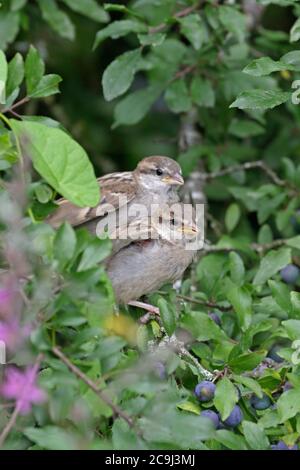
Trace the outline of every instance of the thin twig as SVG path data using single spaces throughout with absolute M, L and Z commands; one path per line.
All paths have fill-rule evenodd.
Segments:
M 11 114 L 19 119 L 22 119 L 22 116 L 13 110 L 11 109 L 10 108 L 7 112 L 11 113 Z
M 136 307 L 145 310 L 150 313 L 157 315 L 160 315 L 159 308 L 156 307 L 147 303 L 142 302 L 138 301 L 131 301 L 127 304 L 130 306 Z
M 174 77 L 171 80 L 171 82 L 175 80 L 183 78 L 187 75 L 191 73 L 196 69 L 196 65 L 189 65 L 191 66 L 187 66 L 184 68 L 175 73 Z
M 57 347 L 53 347 L 52 350 L 55 355 L 60 358 L 60 359 L 70 370 L 72 372 L 86 384 L 96 394 L 100 397 L 103 402 L 104 402 L 111 408 L 115 415 L 116 415 L 123 419 L 131 428 L 135 428 L 135 425 L 131 417 L 124 412 L 118 405 L 114 404 L 110 397 L 108 397 L 106 393 L 100 390 L 98 386 L 87 376 L 67 358 L 63 352 Z
M 9 420 L 3 430 L 0 436 L 0 448 L 2 447 L 7 437 L 15 425 L 17 419 L 19 415 L 22 405 L 22 398 L 26 395 L 28 388 L 29 384 L 30 386 L 31 384 L 29 380 L 28 383 L 24 386 L 21 398 L 18 400 L 14 410 Z M 32 377 L 36 377 L 35 376 L 38 370 L 43 357 L 43 354 L 39 354 L 32 370 Z
M 232 307 L 225 307 L 213 302 L 197 299 L 194 298 L 189 296 L 177 294 L 177 298 L 196 304 L 197 304 L 222 311 L 228 311 L 232 310 Z
M 10 107 L 9 108 L 5 108 L 2 112 L 3 113 L 10 112 L 20 106 L 29 102 L 29 97 L 25 97 L 15 103 Z
M 200 176 L 202 180 L 208 181 L 216 178 L 221 177 L 240 171 L 245 171 L 259 168 L 264 171 L 267 175 L 273 182 L 276 186 L 285 187 L 291 191 L 295 195 L 299 194 L 299 190 L 287 181 L 280 178 L 278 176 L 265 162 L 259 160 L 252 162 L 246 162 L 242 164 L 238 165 L 234 165 L 230 167 L 217 171 L 209 173 L 202 173 Z
M 278 239 L 269 243 L 261 244 L 257 243 L 253 243 L 249 244 L 249 248 L 257 252 L 258 253 L 263 253 L 272 249 L 281 247 L 285 245 L 287 245 L 286 244 L 288 240 L 284 239 Z M 202 252 L 208 253 L 229 252 L 227 253 L 234 251 L 241 251 L 239 248 L 235 247 L 225 247 L 214 245 L 204 245 Z
M 181 18 L 186 16 L 193 12 L 199 8 L 202 2 L 199 2 L 194 5 L 190 7 L 187 7 L 181 10 L 174 14 L 172 18 L 175 19 Z M 160 32 L 165 29 L 166 26 L 167 28 L 167 22 L 166 24 L 165 22 L 153 27 L 151 27 L 147 30 L 150 34 L 154 34 L 155 33 Z

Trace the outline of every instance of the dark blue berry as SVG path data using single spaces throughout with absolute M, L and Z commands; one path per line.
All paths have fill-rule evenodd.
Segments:
M 292 225 L 297 233 L 300 233 L 300 210 L 297 210 L 295 214 L 290 219 L 290 221 Z
M 288 380 L 284 385 L 283 387 L 283 391 L 285 392 L 290 390 L 294 387 L 293 386 Z
M 241 408 L 237 405 L 235 405 L 232 411 L 229 416 L 225 421 L 224 419 L 224 424 L 229 427 L 231 427 L 233 428 L 237 426 L 242 422 L 243 418 L 243 414 Z
M 271 445 L 271 449 L 274 450 L 298 450 L 298 445 L 288 446 L 282 441 L 280 441 L 276 444 Z
M 214 383 L 207 381 L 202 381 L 202 382 L 198 384 L 195 388 L 194 392 L 199 401 L 203 402 L 207 402 L 211 400 L 214 396 L 216 387 Z
M 268 357 L 277 363 L 281 363 L 284 362 L 284 359 L 280 357 L 276 352 L 283 348 L 282 347 L 281 345 L 275 345 L 269 350 L 268 355 Z
M 292 264 L 290 264 L 288 265 L 280 271 L 280 274 L 283 281 L 288 284 L 295 284 L 297 280 L 299 277 L 300 271 L 298 267 Z
M 207 418 L 211 420 L 214 425 L 215 429 L 216 429 L 219 427 L 220 423 L 219 415 L 215 412 L 211 410 L 203 410 L 200 415 Z
M 156 362 L 154 365 L 154 371 L 156 376 L 161 379 L 166 379 L 167 375 L 165 365 L 161 362 Z
M 250 399 L 250 403 L 253 408 L 257 410 L 264 410 L 270 407 L 272 403 L 270 398 L 265 393 L 262 398 L 260 398 L 254 394 L 253 394 Z
M 221 326 L 221 320 L 219 316 L 218 315 L 218 314 L 211 312 L 213 313 L 209 313 L 208 316 L 219 326 Z

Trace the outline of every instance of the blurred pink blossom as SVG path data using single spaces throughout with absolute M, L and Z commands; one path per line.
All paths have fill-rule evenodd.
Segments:
M 13 299 L 13 295 L 11 290 L 7 288 L 3 287 L 1 287 L 0 290 L 0 315 L 1 313 L 5 315 L 10 311 L 10 310 Z
M 23 341 L 28 337 L 31 331 L 31 327 L 28 325 L 24 326 L 20 325 L 20 324 L 16 318 L 15 318 L 10 321 L 4 322 L 0 322 L 0 340 L 4 342 L 8 350 L 13 351 L 22 345 Z
M 16 406 L 21 414 L 28 414 L 31 410 L 33 404 L 40 404 L 46 400 L 46 393 L 36 385 L 37 372 L 36 367 L 33 366 L 27 367 L 25 371 L 20 370 L 13 366 L 10 366 L 6 369 L 4 383 L 0 388 L 0 392 L 2 396 L 9 400 L 14 399 L 16 400 Z

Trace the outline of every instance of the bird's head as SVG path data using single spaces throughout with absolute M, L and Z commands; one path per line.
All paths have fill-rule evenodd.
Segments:
M 182 203 L 177 203 L 170 207 L 167 206 L 159 210 L 158 216 L 154 222 L 154 224 L 156 231 L 162 239 L 171 241 L 178 240 L 183 242 L 195 240 L 198 235 L 199 231 L 197 226 L 195 210 L 190 207 L 187 210 Z
M 168 192 L 171 188 L 180 186 L 184 184 L 184 182 L 181 169 L 178 163 L 172 159 L 164 156 L 151 156 L 145 158 L 139 162 L 134 174 L 142 188 L 154 192 Z

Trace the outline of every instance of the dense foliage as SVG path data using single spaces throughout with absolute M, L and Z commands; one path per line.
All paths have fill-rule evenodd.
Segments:
M 0 340 L 5 343 L 8 365 L 1 366 L 0 445 L 7 449 L 250 449 L 297 448 L 300 432 L 300 157 L 299 153 L 300 5 L 298 0 L 223 1 L 211 0 L 137 0 L 120 4 L 104 4 L 95 0 L 3 0 L 0 9 L 0 207 L 1 231 Z M 183 198 L 194 203 L 206 200 L 207 243 L 177 290 L 168 285 L 148 299 L 160 308 L 161 317 L 142 324 L 138 321 L 143 312 L 124 308 L 116 315 L 113 290 L 102 263 L 110 252 L 110 240 L 94 238 L 84 229 L 75 230 L 66 223 L 55 232 L 44 220 L 54 209 L 58 193 L 81 207 L 97 205 L 99 194 L 95 175 L 115 169 L 132 169 L 141 157 L 156 153 L 170 155 L 180 162 L 187 182 Z

